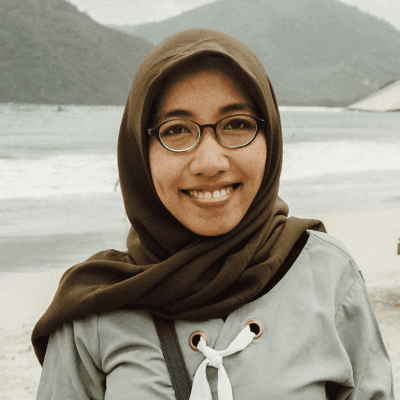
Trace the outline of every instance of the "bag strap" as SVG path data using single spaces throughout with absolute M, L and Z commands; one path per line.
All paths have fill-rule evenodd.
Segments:
M 174 321 L 154 315 L 153 318 L 161 344 L 162 351 L 168 368 L 177 400 L 189 400 L 192 384 L 189 374 L 187 370 L 178 340 L 174 325 Z

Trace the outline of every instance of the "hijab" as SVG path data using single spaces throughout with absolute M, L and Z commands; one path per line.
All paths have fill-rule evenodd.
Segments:
M 118 142 L 118 164 L 120 184 L 126 212 L 131 228 L 127 238 L 127 253 L 111 250 L 101 252 L 67 270 L 62 277 L 53 301 L 33 330 L 32 340 L 38 360 L 43 363 L 49 335 L 64 324 L 93 315 L 119 309 L 142 309 L 173 320 L 204 320 L 225 316 L 254 299 L 274 276 L 296 242 L 306 229 L 325 230 L 321 221 L 288 217 L 288 207 L 278 196 L 279 182 L 282 164 L 282 138 L 280 118 L 276 99 L 269 79 L 260 61 L 246 45 L 229 35 L 211 29 L 191 29 L 176 34 L 163 41 L 150 52 L 137 70 L 122 119 Z M 166 78 L 186 64 L 202 57 L 216 57 L 223 58 L 241 79 L 259 108 L 266 123 L 264 128 L 268 151 L 263 179 L 257 194 L 242 220 L 233 230 L 219 236 L 200 236 L 183 226 L 164 206 L 155 191 L 150 172 L 147 131 L 151 110 Z

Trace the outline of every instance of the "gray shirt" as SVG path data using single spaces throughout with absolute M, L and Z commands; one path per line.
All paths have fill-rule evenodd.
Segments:
M 223 364 L 231 383 L 234 399 L 302 400 L 319 399 L 394 399 L 391 365 L 361 273 L 345 246 L 327 234 L 308 230 L 310 236 L 305 247 L 289 271 L 268 293 L 231 313 L 225 321 L 220 318 L 198 322 L 176 321 L 175 327 L 189 375 L 193 378 L 198 367 L 205 358 L 202 353 L 194 351 L 189 345 L 189 337 L 195 331 L 201 331 L 207 336 L 207 346 L 217 350 L 226 349 L 250 319 L 258 320 L 264 332 L 243 350 L 223 359 Z M 176 399 L 151 314 L 145 311 L 116 310 L 65 325 L 50 337 L 37 396 L 38 400 L 123 400 Z M 217 400 L 217 369 L 208 366 L 207 375 L 213 398 Z

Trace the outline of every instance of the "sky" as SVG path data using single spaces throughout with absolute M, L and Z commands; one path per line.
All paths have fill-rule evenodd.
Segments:
M 85 12 L 96 21 L 105 24 L 115 24 L 119 25 L 130 24 L 138 24 L 162 20 L 181 13 L 195 7 L 214 2 L 215 0 L 66 0 L 77 6 L 78 9 Z M 347 4 L 357 6 L 360 10 L 365 11 L 378 17 L 384 19 L 400 30 L 400 0 L 340 0 Z

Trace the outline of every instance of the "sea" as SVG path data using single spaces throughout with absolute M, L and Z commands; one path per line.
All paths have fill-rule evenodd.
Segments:
M 0 103 L 0 271 L 29 270 L 26 255 L 29 250 L 33 254 L 70 253 L 83 242 L 87 248 L 93 245 L 97 248 L 123 248 L 129 225 L 126 219 L 119 186 L 116 153 L 119 127 L 124 108 L 117 106 L 44 105 Z M 291 215 L 308 216 L 313 214 L 366 209 L 400 208 L 400 113 L 355 111 L 344 108 L 304 107 L 282 106 L 280 110 L 284 145 L 280 195 L 288 204 Z M 17 252 L 23 253 L 20 262 L 15 262 Z M 32 268 L 41 263 L 31 259 Z

